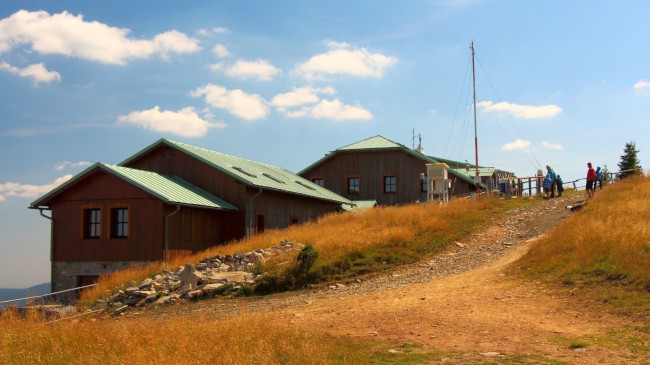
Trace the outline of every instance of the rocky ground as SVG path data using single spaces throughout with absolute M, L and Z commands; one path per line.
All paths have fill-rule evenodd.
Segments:
M 241 311 L 267 313 L 299 327 L 355 338 L 377 338 L 395 343 L 416 344 L 424 350 L 438 350 L 449 354 L 449 358 L 440 357 L 440 362 L 450 361 L 456 363 L 506 362 L 521 358 L 536 359 L 531 363 L 548 363 L 559 361 L 574 364 L 590 364 L 649 363 L 649 358 L 623 346 L 603 346 L 596 344 L 586 347 L 570 345 L 585 338 L 607 337 L 610 331 L 637 325 L 633 320 L 600 311 L 598 306 L 586 308 L 583 303 L 565 293 L 556 293 L 542 283 L 526 281 L 506 274 L 507 269 L 543 235 L 572 213 L 565 207 L 585 198 L 574 195 L 547 200 L 532 208 L 517 209 L 495 219 L 488 228 L 463 241 L 452 244 L 442 253 L 419 263 L 398 268 L 350 283 L 342 283 L 307 290 L 260 297 L 239 298 L 232 300 L 210 300 L 187 305 L 166 306 L 143 314 L 152 317 L 206 313 L 217 318 Z M 401 352 L 400 347 L 390 351 Z
M 493 224 L 486 230 L 477 234 L 462 242 L 456 242 L 439 255 L 416 264 L 399 267 L 392 270 L 358 279 L 353 283 L 338 283 L 309 290 L 259 297 L 247 298 L 249 308 L 276 306 L 284 307 L 301 304 L 317 298 L 338 298 L 399 288 L 411 284 L 426 282 L 430 280 L 464 272 L 479 267 L 504 255 L 516 245 L 539 237 L 571 213 L 566 206 L 583 200 L 581 196 L 550 199 L 538 208 L 521 208 L 510 211 L 507 218 L 500 217 L 493 220 Z M 226 314 L 229 307 L 237 309 L 238 303 L 200 303 L 193 308 L 187 308 L 190 312 L 208 310 Z M 165 315 L 166 309 L 159 312 L 151 315 Z

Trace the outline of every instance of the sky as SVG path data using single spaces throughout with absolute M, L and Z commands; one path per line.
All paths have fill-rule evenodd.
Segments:
M 428 155 L 474 163 L 474 133 L 470 44 L 474 43 L 479 163 L 530 177 L 549 163 L 565 182 L 584 177 L 588 160 L 615 173 L 626 142 L 635 142 L 643 169 L 650 169 L 650 1 L 520 1 L 516 0 L 312 1 L 115 1 L 25 1 L 0 3 L 0 279 L 0 287 L 21 288 L 50 281 L 49 221 L 27 207 L 31 202 L 95 162 L 118 163 L 162 137 L 286 168 L 297 173 L 332 150 L 379 134 L 411 148 L 420 142 Z

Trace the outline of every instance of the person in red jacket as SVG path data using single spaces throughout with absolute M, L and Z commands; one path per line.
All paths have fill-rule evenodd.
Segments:
M 587 167 L 588 165 L 588 171 L 586 181 L 587 179 L 586 188 L 586 189 L 588 193 L 588 197 L 591 198 L 593 197 L 596 180 L 596 173 L 592 166 L 591 162 L 588 162 Z

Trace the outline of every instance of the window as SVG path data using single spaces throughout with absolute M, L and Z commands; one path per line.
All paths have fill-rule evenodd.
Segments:
M 111 208 L 111 238 L 127 238 L 129 233 L 129 212 L 128 208 Z
M 384 176 L 384 192 L 387 193 L 395 193 L 396 189 L 396 176 Z
M 421 192 L 427 192 L 428 190 L 428 180 L 426 175 L 423 175 L 421 178 Z
M 358 194 L 360 190 L 359 189 L 359 178 L 357 177 L 349 177 L 351 178 L 347 178 L 347 193 L 350 194 Z
M 324 179 L 322 178 L 313 178 L 311 181 L 315 184 L 320 186 L 323 187 L 324 187 Z
M 101 209 L 94 208 L 92 209 L 84 209 L 84 238 L 89 239 L 97 239 L 101 237 Z

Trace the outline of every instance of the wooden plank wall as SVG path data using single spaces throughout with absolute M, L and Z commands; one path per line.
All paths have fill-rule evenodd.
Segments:
M 227 174 L 189 155 L 168 146 L 159 146 L 136 160 L 132 161 L 128 167 L 157 172 L 162 174 L 179 176 L 185 180 L 236 206 L 240 210 L 235 213 L 236 217 L 229 220 L 229 224 L 236 226 L 234 232 L 241 237 L 245 236 L 246 229 L 251 223 L 251 217 L 247 213 L 250 208 L 251 198 L 260 191 L 253 187 L 248 187 Z M 252 212 L 252 228 L 256 227 L 254 216 L 258 213 L 265 215 L 265 227 L 282 228 L 290 226 L 292 216 L 303 222 L 318 217 L 326 213 L 339 210 L 340 204 L 326 202 L 318 199 L 308 198 L 286 193 L 265 190 L 262 194 L 254 199 L 254 212 Z
M 310 180 L 317 177 L 324 177 L 324 187 L 351 200 L 377 200 L 378 204 L 389 205 L 413 203 L 417 200 L 426 201 L 426 193 L 421 192 L 420 183 L 420 173 L 426 173 L 426 168 L 423 161 L 399 150 L 371 152 L 362 151 L 348 152 L 338 152 L 332 157 L 310 171 L 304 172 L 303 177 Z M 360 192 L 356 194 L 347 194 L 347 177 L 360 176 Z M 384 178 L 387 174 L 397 176 L 396 193 L 384 193 Z
M 426 174 L 426 166 L 424 161 L 400 150 L 385 150 L 381 151 L 339 151 L 332 157 L 310 170 L 303 173 L 302 177 L 311 180 L 315 178 L 324 178 L 324 187 L 340 195 L 352 200 L 377 200 L 377 204 L 384 205 L 407 204 L 417 201 L 424 202 L 427 198 L 427 193 L 421 191 L 420 173 Z M 389 175 L 397 176 L 397 185 L 395 193 L 384 193 L 384 177 Z M 356 194 L 347 194 L 347 177 L 360 177 L 360 192 Z M 454 195 L 465 194 L 469 193 L 469 184 L 459 179 L 455 179 L 453 190 Z M 449 176 L 454 182 L 454 175 Z
M 255 215 L 260 214 L 264 215 L 265 229 L 283 228 L 291 225 L 293 220 L 300 224 L 319 217 L 325 214 L 340 210 L 340 204 L 289 194 L 274 191 L 266 190 L 253 200 L 253 209 Z M 254 228 L 257 222 L 253 220 Z
M 162 256 L 162 240 L 163 204 L 158 200 L 151 198 L 148 194 L 112 175 L 100 171 L 89 176 L 58 196 L 52 204 L 52 211 L 54 223 L 54 244 L 53 261 L 138 261 L 159 260 Z M 131 224 L 128 238 L 110 238 L 109 216 L 111 207 L 117 204 L 129 207 L 130 220 Z M 83 239 L 83 208 L 90 206 L 102 208 L 101 239 Z
M 180 212 L 170 217 L 169 222 L 169 250 L 189 250 L 193 252 L 200 251 L 219 244 L 241 238 L 245 235 L 242 225 L 238 223 L 236 213 L 205 209 L 200 209 L 188 207 L 181 207 Z M 175 207 L 169 206 L 165 208 L 165 217 L 175 211 Z

